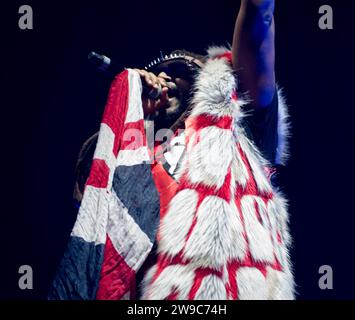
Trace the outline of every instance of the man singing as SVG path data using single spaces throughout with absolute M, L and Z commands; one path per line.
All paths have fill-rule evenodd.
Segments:
M 76 250 L 89 240 L 103 245 L 102 253 L 95 252 L 95 261 L 99 261 L 99 266 L 87 268 L 94 262 L 77 263 L 72 260 L 73 250 L 68 248 L 52 287 L 49 297 L 53 299 L 132 299 L 161 300 L 294 299 L 294 285 L 288 251 L 290 243 L 286 202 L 273 183 L 275 168 L 286 160 L 287 112 L 275 81 L 274 22 L 274 0 L 242 0 L 235 26 L 231 50 L 219 47 L 210 48 L 206 57 L 180 49 L 156 58 L 144 69 L 131 69 L 127 72 L 132 82 L 135 76 L 143 86 L 141 98 L 137 105 L 141 107 L 144 120 L 144 140 L 149 131 L 155 133 L 155 140 L 130 149 L 122 142 L 115 158 L 115 169 L 106 192 L 114 201 L 109 200 L 108 218 L 102 222 L 108 229 L 100 241 L 87 235 L 92 218 L 87 208 L 95 202 L 95 210 L 102 210 L 104 200 L 96 201 L 90 187 L 102 187 L 102 183 L 94 182 L 93 176 L 100 168 L 97 161 L 104 140 L 103 129 L 87 141 L 82 148 L 77 167 L 77 180 L 74 195 L 81 204 L 78 221 L 71 235 Z M 149 149 L 151 163 L 132 161 L 133 151 Z M 124 128 L 138 128 L 137 116 L 134 123 L 126 120 Z M 129 95 L 128 114 L 136 100 Z M 79 281 L 76 273 L 86 274 Z M 88 249 L 92 260 L 94 249 Z M 109 105 L 114 100 L 110 92 Z

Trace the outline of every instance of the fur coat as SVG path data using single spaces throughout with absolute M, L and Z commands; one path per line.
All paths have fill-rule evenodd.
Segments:
M 282 194 L 271 185 L 268 169 L 269 164 L 246 135 L 242 126 L 244 101 L 238 97 L 236 78 L 231 67 L 229 54 L 222 48 L 211 48 L 209 52 L 209 59 L 196 78 L 193 100 L 193 108 L 186 122 L 186 154 L 178 173 L 178 189 L 169 204 L 167 212 L 161 220 L 158 231 L 157 263 L 146 273 L 142 286 L 144 299 L 218 300 L 233 299 L 294 299 L 294 285 L 289 255 L 290 237 L 288 229 L 287 203 Z M 287 114 L 284 102 L 279 94 L 278 128 L 279 138 L 278 157 L 284 161 L 286 157 Z

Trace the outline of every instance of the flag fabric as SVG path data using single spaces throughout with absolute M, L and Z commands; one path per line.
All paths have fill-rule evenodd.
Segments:
M 150 159 L 144 127 L 143 111 L 141 98 L 142 86 L 139 74 L 135 70 L 127 69 L 116 77 L 111 86 L 100 127 L 98 140 L 90 172 L 76 222 L 72 231 L 70 240 L 52 285 L 48 298 L 69 300 L 84 299 L 91 300 L 95 299 L 116 300 L 133 298 L 135 285 L 135 275 L 145 260 L 152 248 L 156 236 L 155 231 L 158 227 L 160 206 L 158 193 L 152 177 Z

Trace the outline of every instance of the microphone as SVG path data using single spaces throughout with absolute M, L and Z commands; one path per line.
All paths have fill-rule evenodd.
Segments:
M 109 57 L 99 54 L 95 52 L 90 52 L 88 56 L 88 61 L 98 69 L 111 77 L 115 77 L 118 74 L 124 70 L 114 63 L 112 61 Z M 143 87 L 143 94 L 148 95 L 150 99 L 157 100 L 161 97 L 161 87 L 159 90 L 153 89 L 148 88 L 144 83 L 142 83 Z M 179 96 L 179 91 L 177 88 L 175 83 L 170 82 L 174 87 L 169 87 L 168 94 L 170 98 Z

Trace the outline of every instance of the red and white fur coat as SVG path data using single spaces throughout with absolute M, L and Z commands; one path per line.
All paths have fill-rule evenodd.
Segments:
M 243 117 L 242 106 L 246 103 L 237 97 L 236 88 L 236 78 L 223 49 L 209 49 L 209 58 L 196 80 L 192 111 L 186 123 L 187 149 L 186 156 L 179 170 L 178 189 L 160 223 L 158 234 L 158 261 L 147 273 L 142 284 L 143 294 L 142 299 L 220 300 L 233 299 L 294 299 L 294 285 L 288 251 L 289 241 L 287 205 L 282 195 L 272 186 L 266 169 L 269 165 L 251 141 L 247 138 L 241 125 Z M 284 103 L 280 97 L 279 104 L 279 157 L 285 158 L 285 137 L 287 133 L 287 115 Z

